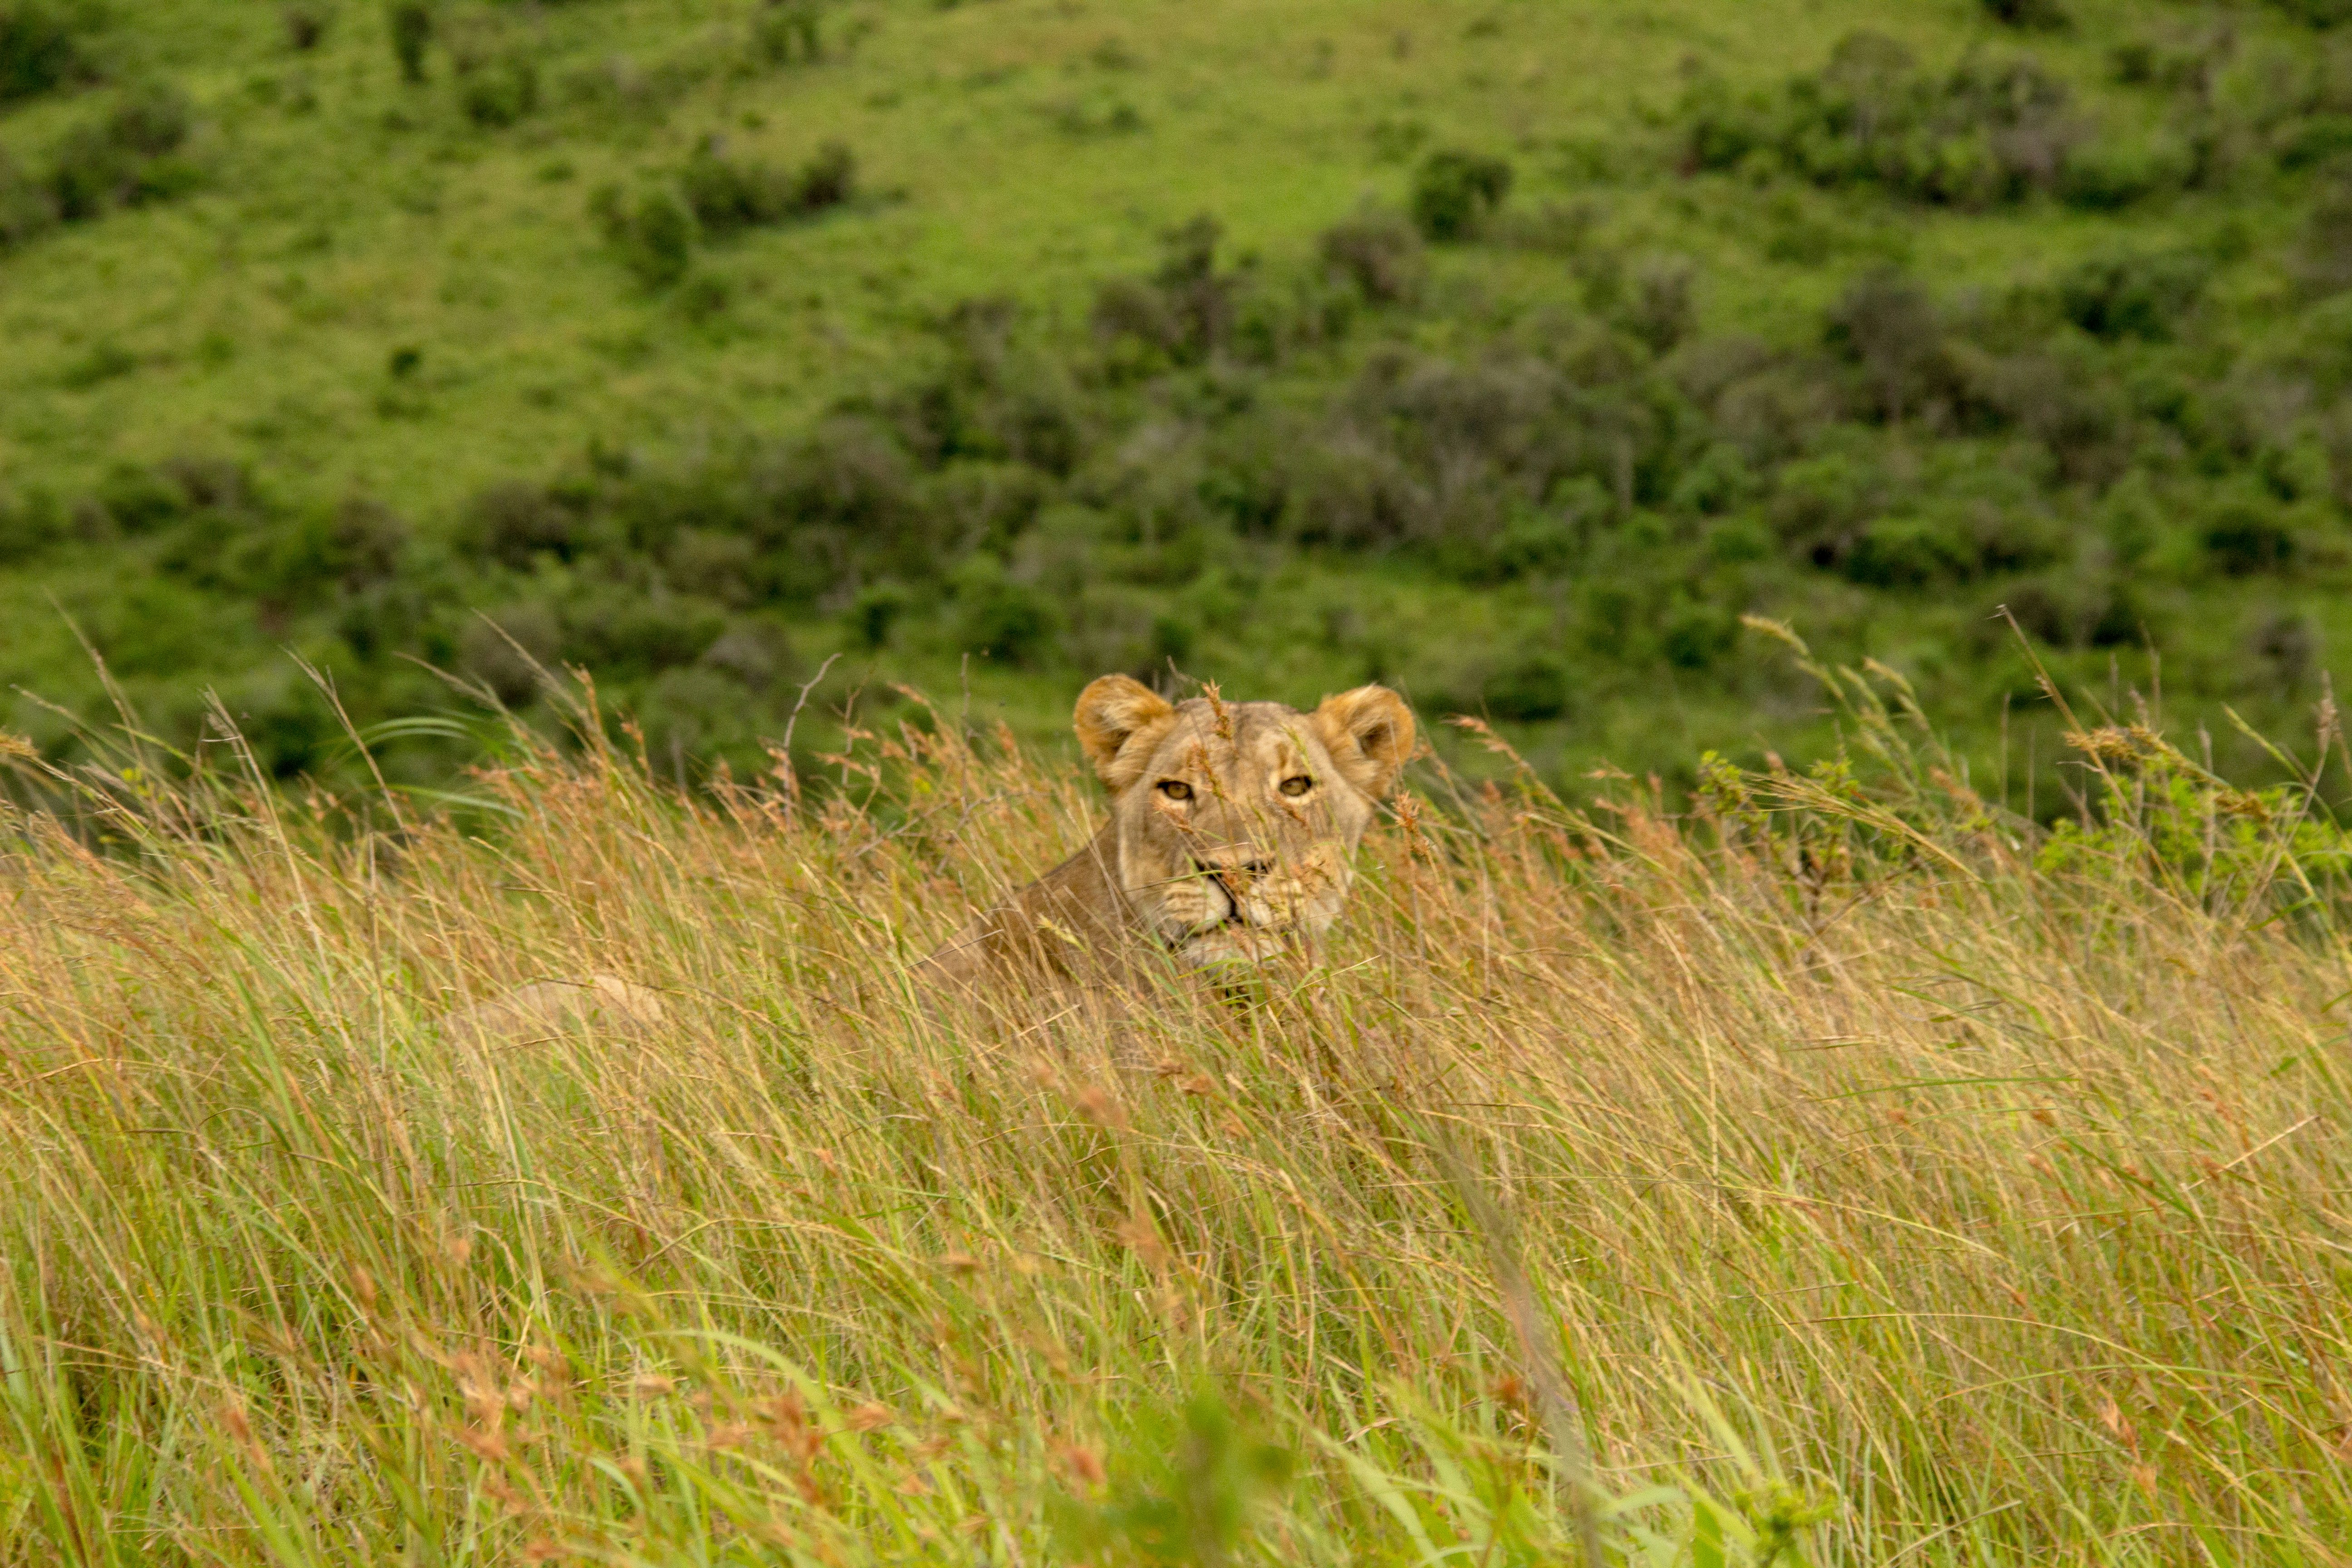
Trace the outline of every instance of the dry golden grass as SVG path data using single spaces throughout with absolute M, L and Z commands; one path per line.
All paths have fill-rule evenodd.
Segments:
M 1587 1525 L 1614 1560 L 1649 1563 L 2347 1563 L 2352 1493 L 2344 947 L 2327 903 L 2210 890 L 2130 847 L 2037 873 L 2021 837 L 1869 711 L 1870 783 L 1717 776 L 1712 811 L 1675 820 L 1622 780 L 1588 818 L 1532 788 L 1461 792 L 1434 775 L 1369 848 L 1358 900 L 1333 943 L 1228 995 L 1172 974 L 1145 995 L 1038 994 L 950 1016 L 911 994 L 906 968 L 982 898 L 1076 843 L 1097 805 L 1074 770 L 941 737 L 869 738 L 828 789 L 680 801 L 622 756 L 517 753 L 457 823 L 275 796 L 235 783 L 84 775 L 74 829 L 18 811 L 0 868 L 1 1560 L 32 1563 L 1574 1562 Z M 506 1037 L 440 1021 L 520 985 L 600 974 L 658 994 L 654 1027 L 582 1011 Z

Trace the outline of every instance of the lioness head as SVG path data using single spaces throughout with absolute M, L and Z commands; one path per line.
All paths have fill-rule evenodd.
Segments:
M 1186 963 L 1264 959 L 1292 933 L 1319 934 L 1338 916 L 1350 884 L 1352 853 L 1415 746 L 1415 721 L 1402 700 L 1383 687 L 1368 686 L 1326 700 L 1310 714 L 1274 702 L 1224 702 L 1213 695 L 1173 705 L 1128 676 L 1106 676 L 1092 682 L 1078 698 L 1074 722 L 1080 743 L 1113 795 L 1114 876 L 1142 927 Z

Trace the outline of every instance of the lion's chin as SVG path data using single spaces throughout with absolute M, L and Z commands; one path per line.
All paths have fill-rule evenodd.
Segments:
M 1297 932 L 1290 928 L 1256 927 L 1228 923 L 1185 935 L 1172 944 L 1174 954 L 1185 966 L 1198 968 L 1229 965 L 1255 965 L 1267 962 L 1294 944 Z

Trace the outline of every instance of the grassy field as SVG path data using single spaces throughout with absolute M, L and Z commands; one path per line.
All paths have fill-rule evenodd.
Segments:
M 1334 940 L 1228 996 L 1176 975 L 1134 994 L 1020 994 L 943 1015 L 913 994 L 908 965 L 982 901 L 1077 843 L 1100 805 L 1071 773 L 941 723 L 858 742 L 843 790 L 684 794 L 609 749 L 563 758 L 519 731 L 478 788 L 478 833 L 415 818 L 405 797 L 288 798 L 234 742 L 179 788 L 129 750 L 70 775 L 16 747 L 18 770 L 65 815 L 8 817 L 0 930 L 0 1560 L 89 1563 L 1577 1563 L 1654 1564 L 2345 1563 L 2347 1472 L 2344 842 L 2298 792 L 2242 795 L 2142 730 L 2085 732 L 2076 754 L 2097 806 L 2057 835 L 1976 798 L 1885 683 L 1831 676 L 1855 749 L 1813 774 L 1703 768 L 1702 810 L 1679 819 L 1630 779 L 1581 813 L 1522 773 L 1505 789 L 1419 769 Z M 625 982 L 568 1026 L 507 1029 L 460 1011 L 522 984 Z
M 1044 741 L 1073 681 L 1108 668 L 1202 677 L 1295 700 L 1370 677 L 1501 724 L 1555 785 L 1613 763 L 1688 791 L 1701 749 L 1811 758 L 1835 744 L 1816 704 L 1739 629 L 1742 613 L 1790 618 L 1826 649 L 1900 668 L 1980 770 L 2039 802 L 2061 801 L 2058 728 L 1998 609 L 2070 680 L 2147 690 L 2238 773 L 2269 768 L 2224 710 L 2273 731 L 2299 724 L 2347 647 L 2352 490 L 2352 52 L 2321 5 L 1613 3 L 1147 4 L 593 0 L 547 5 L 163 0 L 113 15 L 49 0 L 5 0 L 5 37 L 75 40 L 1 74 L 0 661 L 11 725 L 61 759 L 105 698 L 92 652 L 184 754 L 216 690 L 278 778 L 358 784 L 341 721 L 287 653 L 320 668 L 397 784 L 445 788 L 499 726 L 430 666 L 560 730 L 530 660 L 587 668 L 680 776 L 759 768 L 813 674 L 802 762 L 838 742 L 845 708 L 887 721 L 897 679 L 960 694 Z M 1505 169 L 1508 194 L 1451 226 L 1420 204 L 1455 154 Z M 852 162 L 818 200 L 803 187 L 830 145 Z M 415 80 L 393 47 L 400 15 L 423 28 Z M 1205 213 L 1222 234 L 1195 255 L 1171 234 Z

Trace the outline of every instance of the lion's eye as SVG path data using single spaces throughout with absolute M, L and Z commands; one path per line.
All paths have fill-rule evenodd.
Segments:
M 1283 795 L 1295 798 L 1306 795 L 1314 786 L 1314 779 L 1306 775 L 1296 775 L 1282 781 L 1278 787 Z
M 1161 781 L 1157 787 L 1165 797 L 1172 801 L 1184 802 L 1192 798 L 1193 791 L 1191 785 L 1183 781 L 1171 779 Z

